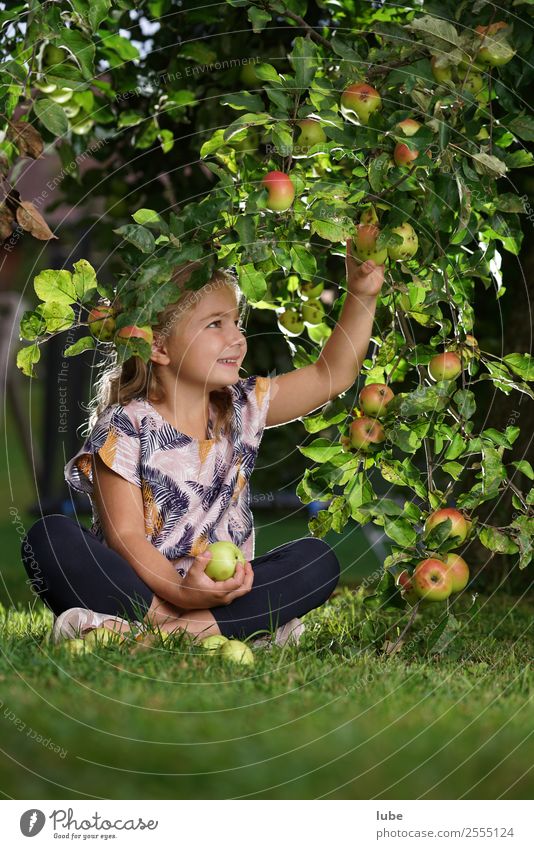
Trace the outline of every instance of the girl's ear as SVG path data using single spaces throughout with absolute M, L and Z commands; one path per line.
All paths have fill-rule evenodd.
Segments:
M 151 361 L 163 365 L 168 365 L 170 362 L 170 358 L 167 352 L 167 349 L 164 337 L 156 335 L 155 334 L 152 346 L 152 352 L 150 357 Z

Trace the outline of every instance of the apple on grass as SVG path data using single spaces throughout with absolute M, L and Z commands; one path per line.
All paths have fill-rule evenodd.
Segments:
M 303 331 L 305 326 L 303 321 L 297 310 L 290 308 L 288 308 L 278 315 L 278 323 L 286 334 L 290 336 L 295 336 L 300 335 Z
M 373 87 L 366 83 L 355 83 L 350 85 L 346 88 L 341 96 L 341 102 L 342 112 L 348 113 L 347 118 L 351 113 L 355 113 L 362 124 L 367 124 L 372 114 L 381 108 L 381 97 L 378 91 Z
M 350 426 L 350 443 L 353 448 L 365 450 L 374 444 L 379 444 L 385 440 L 385 433 L 381 424 L 374 418 L 366 416 L 362 416 L 354 420 Z
M 201 647 L 206 651 L 212 653 L 218 652 L 224 643 L 228 642 L 228 638 L 222 635 L 211 635 L 201 640 Z
M 428 558 L 418 563 L 415 569 L 412 578 L 413 589 L 418 597 L 427 601 L 437 602 L 446 600 L 452 594 L 453 579 L 448 566 L 442 561 L 435 558 Z
M 366 416 L 378 417 L 384 413 L 388 404 L 394 396 L 394 394 L 390 387 L 385 384 L 380 384 L 376 383 L 365 386 L 361 391 L 359 397 L 359 404 Z
M 205 570 L 206 575 L 216 581 L 223 581 L 231 578 L 234 574 L 238 563 L 246 564 L 246 559 L 244 555 L 238 547 L 230 541 L 224 540 L 209 544 L 206 550 L 211 553 L 211 558 Z
M 87 647 L 84 639 L 78 638 L 73 639 L 69 639 L 65 640 L 62 644 L 71 654 L 82 654 L 86 651 Z
M 363 224 L 359 223 L 356 228 L 356 232 L 352 239 L 355 251 L 356 258 L 362 262 L 368 260 L 372 260 L 378 265 L 382 265 L 387 258 L 388 254 L 387 248 L 377 248 L 377 241 L 380 234 L 380 229 L 374 224 Z
M 240 641 L 231 639 L 233 640 L 227 640 L 221 647 L 219 651 L 222 658 L 233 663 L 245 665 L 254 665 L 254 656 L 249 646 Z
M 123 633 L 114 631 L 104 627 L 99 627 L 88 632 L 84 638 L 86 645 L 91 649 L 112 644 L 114 645 L 118 645 L 124 637 Z
M 460 538 L 459 544 L 465 540 L 469 529 L 469 523 L 460 511 L 453 508 L 442 508 L 435 511 L 426 519 L 425 526 L 425 535 L 428 535 L 428 533 L 440 524 L 444 522 L 448 519 L 452 522 L 452 526 L 447 538 L 455 536 Z
M 88 316 L 88 324 L 91 334 L 100 341 L 107 342 L 112 341 L 115 329 L 115 313 L 113 307 L 102 305 L 91 309 Z
M 271 171 L 264 176 L 262 180 L 262 186 L 267 189 L 268 193 L 267 208 L 273 211 L 284 211 L 288 209 L 293 202 L 295 195 L 295 188 L 291 179 L 288 175 L 280 171 Z
M 433 379 L 437 381 L 450 380 L 457 378 L 462 371 L 462 366 L 460 358 L 457 354 L 451 351 L 443 353 L 433 356 L 428 365 L 428 370 Z
M 402 242 L 397 244 L 388 244 L 387 251 L 389 258 L 395 261 L 401 261 L 410 259 L 414 256 L 418 249 L 418 237 L 413 227 L 409 222 L 404 222 L 403 224 L 392 228 L 391 232 L 396 234 L 401 237 Z

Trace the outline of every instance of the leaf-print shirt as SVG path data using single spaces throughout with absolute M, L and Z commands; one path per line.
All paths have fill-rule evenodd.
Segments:
M 91 532 L 106 544 L 93 493 L 92 455 L 98 453 L 107 466 L 142 490 L 145 537 L 174 564 L 178 572 L 185 574 L 195 558 L 211 543 L 220 540 L 228 540 L 239 546 L 249 561 L 254 558 L 254 530 L 250 502 L 249 482 L 265 425 L 270 398 L 271 381 L 268 377 L 248 376 L 229 386 L 233 404 L 232 424 L 227 433 L 223 431 L 218 442 L 213 437 L 213 425 L 216 413 L 213 404 L 209 402 L 208 439 L 198 440 L 178 431 L 144 398 L 138 397 L 123 406 L 119 404 L 110 405 L 102 412 L 80 450 L 65 466 L 65 480 L 75 489 L 88 494 L 92 508 Z

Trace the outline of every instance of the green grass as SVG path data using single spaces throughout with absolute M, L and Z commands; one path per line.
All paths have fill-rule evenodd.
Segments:
M 307 629 L 299 646 L 255 651 L 255 668 L 227 666 L 216 657 L 204 657 L 186 640 L 133 655 L 124 648 L 102 648 L 94 654 L 71 656 L 65 646 L 52 647 L 47 640 L 52 617 L 38 604 L 31 618 L 28 609 L 4 610 L 0 629 L 2 697 L 0 711 L 4 756 L 0 765 L 0 790 L 14 798 L 492 798 L 530 798 L 534 787 L 531 758 L 533 729 L 530 629 L 534 603 L 506 597 L 479 600 L 481 611 L 475 621 L 468 613 L 448 655 L 425 659 L 418 654 L 420 640 L 411 638 L 403 654 L 385 658 L 366 648 L 357 637 L 363 612 L 359 597 L 345 588 L 320 610 L 306 616 Z M 416 625 L 416 634 L 429 627 L 429 611 Z
M 93 654 L 71 656 L 66 645 L 50 646 L 51 614 L 30 593 L 20 558 L 20 535 L 34 520 L 24 510 L 36 497 L 8 420 L 9 478 L 6 456 L 3 460 L 0 511 L 1 578 L 0 589 L 0 715 L 3 757 L 0 761 L 0 790 L 6 797 L 35 799 L 94 798 L 498 798 L 531 798 L 534 788 L 531 753 L 533 725 L 531 670 L 533 600 L 499 596 L 478 599 L 479 616 L 467 612 L 447 654 L 422 657 L 419 635 L 431 633 L 434 610 L 423 611 L 401 653 L 388 658 L 367 647 L 360 636 L 364 611 L 360 596 L 346 588 L 374 573 L 380 563 L 359 527 L 349 523 L 343 535 L 327 535 L 341 562 L 344 587 L 327 605 L 305 617 L 307 629 L 299 646 L 256 651 L 254 669 L 226 666 L 216 657 L 204 657 L 185 640 L 136 654 L 117 648 L 103 648 Z M 286 515 L 256 510 L 256 555 L 308 533 L 306 513 Z

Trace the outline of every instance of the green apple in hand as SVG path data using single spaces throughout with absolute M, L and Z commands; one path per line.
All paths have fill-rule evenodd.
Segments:
M 205 570 L 206 575 L 216 581 L 223 581 L 231 578 L 234 574 L 238 563 L 246 564 L 246 560 L 245 556 L 237 546 L 229 541 L 218 541 L 207 546 L 207 551 L 211 552 L 211 558 Z
M 254 655 L 250 648 L 243 642 L 236 640 L 229 640 L 224 643 L 220 650 L 220 653 L 224 660 L 227 660 L 231 662 L 246 665 L 254 665 Z

